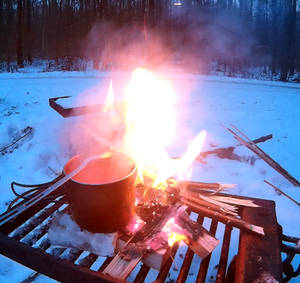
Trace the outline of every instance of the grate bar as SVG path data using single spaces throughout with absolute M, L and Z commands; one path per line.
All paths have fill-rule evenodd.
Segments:
M 38 248 L 44 250 L 42 251 L 46 251 L 51 245 L 50 242 L 48 238 L 44 238 L 41 242 L 37 247 Z
M 35 229 L 38 227 L 38 228 L 36 231 L 32 230 L 32 235 L 28 234 L 25 238 L 24 237 L 22 242 L 23 242 L 27 244 L 32 246 L 35 242 L 37 242 L 40 238 L 46 234 L 49 228 L 50 224 L 50 219 L 52 218 L 53 214 L 50 217 L 49 221 L 46 223 L 39 225 L 36 226 Z M 68 207 L 66 207 L 60 211 L 62 212 L 63 213 L 67 211 Z
M 63 259 L 73 262 L 77 261 L 76 260 L 80 255 L 80 254 L 84 251 L 73 248 L 71 248 L 67 254 L 62 257 Z
M 107 257 L 107 258 L 103 263 L 98 271 L 101 272 L 110 264 L 114 257 Z
M 17 240 L 19 240 L 21 239 L 34 229 L 36 227 L 40 224 L 53 213 L 63 204 L 60 203 L 56 203 L 41 213 L 40 215 L 32 217 L 29 222 L 23 225 L 18 227 L 12 234 L 12 237 Z
M 226 225 L 225 231 L 223 239 L 223 243 L 222 247 L 221 254 L 220 258 L 218 271 L 216 279 L 216 283 L 222 283 L 224 279 L 226 272 L 227 263 L 229 250 L 230 242 L 232 227 L 228 225 Z
M 140 283 L 144 282 L 144 280 L 146 277 L 150 269 L 150 267 L 146 266 L 148 265 L 143 264 L 138 273 L 134 281 L 134 283 Z
M 209 254 L 206 258 L 202 260 L 198 274 L 196 282 L 199 283 L 204 283 L 206 278 L 207 272 L 211 257 L 211 254 Z M 209 232 L 214 236 L 215 236 L 217 228 L 218 223 L 217 221 L 213 219 L 211 223 L 210 230 Z
M 90 268 L 97 259 L 98 257 L 99 256 L 93 253 L 89 253 L 88 255 L 79 260 L 78 265 L 81 265 L 79 266 Z
M 155 282 L 158 283 L 163 283 L 165 280 L 167 276 L 172 265 L 173 261 L 174 258 L 176 253 L 179 246 L 179 245 L 178 241 L 177 244 L 176 242 L 172 248 L 171 255 L 167 260 L 164 267 L 161 269 L 159 273 Z
M 181 269 L 176 282 L 178 283 L 183 282 L 185 282 L 189 272 L 190 266 L 192 262 L 194 254 L 194 252 L 189 248 L 186 253 Z M 204 218 L 203 216 L 198 216 L 197 222 L 202 225 Z

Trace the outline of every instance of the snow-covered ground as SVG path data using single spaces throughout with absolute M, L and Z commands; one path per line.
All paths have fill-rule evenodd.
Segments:
M 216 147 L 225 147 L 237 144 L 232 135 L 221 127 L 220 123 L 225 125 L 234 124 L 254 139 L 267 134 L 273 134 L 273 138 L 259 146 L 264 150 L 285 168 L 293 176 L 300 180 L 300 151 L 298 146 L 300 139 L 300 85 L 237 79 L 191 75 L 168 72 L 168 76 L 172 81 L 178 94 L 179 110 L 179 125 L 174 144 L 170 146 L 169 151 L 174 156 L 180 156 L 194 136 L 204 128 L 208 132 L 203 151 Z M 14 181 L 22 183 L 39 183 L 53 179 L 61 171 L 64 164 L 72 154 L 69 137 L 72 124 L 81 119 L 80 117 L 64 119 L 48 106 L 48 98 L 68 95 L 77 96 L 94 95 L 100 102 L 104 100 L 111 75 L 107 73 L 87 72 L 54 72 L 52 73 L 28 73 L 0 74 L 0 212 L 5 211 L 7 205 L 14 197 L 10 189 L 10 183 Z M 282 225 L 285 234 L 300 237 L 299 207 L 283 196 L 278 195 L 262 181 L 266 179 L 299 201 L 300 197 L 299 188 L 294 187 L 274 170 L 261 160 L 256 160 L 255 164 L 224 159 L 209 155 L 203 162 L 195 162 L 192 179 L 207 182 L 237 183 L 237 187 L 231 192 L 235 194 L 275 200 L 278 222 Z M 32 271 L 0 255 L 0 282 L 20 282 L 30 275 Z M 120 93 L 128 74 L 119 72 L 114 79 L 116 92 Z M 250 157 L 255 154 L 239 145 L 234 152 L 240 155 Z M 6 149 L 4 147 L 11 144 L 24 134 L 26 127 L 33 128 L 32 133 Z M 238 240 L 231 247 L 230 257 L 233 256 L 238 244 Z M 44 282 L 50 279 L 40 275 L 34 282 Z M 295 261 L 295 265 L 300 263 L 299 255 Z M 212 263 L 209 274 L 214 272 Z M 170 278 L 176 275 L 175 271 Z M 186 250 L 183 246 L 182 253 Z

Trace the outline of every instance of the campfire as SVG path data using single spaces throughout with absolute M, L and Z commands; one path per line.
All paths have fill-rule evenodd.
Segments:
M 73 217 L 80 227 L 91 232 L 104 233 L 117 232 L 117 241 L 115 241 L 115 250 L 117 254 L 103 272 L 115 278 L 125 279 L 140 261 L 155 269 L 161 269 L 169 258 L 173 247 L 184 243 L 202 259 L 208 256 L 220 242 L 200 224 L 190 218 L 189 213 L 192 208 L 216 220 L 260 236 L 264 235 L 263 228 L 246 222 L 238 217 L 238 211 L 241 206 L 258 207 L 253 201 L 230 197 L 219 193 L 231 189 L 236 185 L 232 184 L 191 182 L 193 162 L 199 157 L 206 135 L 205 129 L 193 138 L 181 158 L 172 158 L 166 149 L 174 141 L 177 121 L 176 104 L 176 93 L 169 81 L 145 69 L 140 68 L 135 70 L 124 92 L 124 101 L 118 103 L 114 101 L 113 83 L 110 83 L 106 101 L 99 116 L 107 121 L 106 128 L 112 120 L 115 127 L 120 129 L 117 141 L 106 135 L 85 121 L 81 126 L 87 136 L 102 145 L 87 156 L 83 154 L 76 156 L 67 163 L 64 169 L 64 176 L 45 189 L 31 196 L 30 202 L 8 211 L 1 219 L 2 223 L 11 220 L 27 208 L 48 196 L 55 190 L 66 183 L 68 197 Z
M 137 176 L 135 185 L 136 193 L 135 208 L 136 214 L 123 231 L 118 231 L 117 254 L 103 272 L 115 278 L 125 279 L 140 260 L 156 269 L 161 269 L 171 253 L 172 246 L 183 242 L 202 259 L 209 255 L 220 242 L 198 223 L 190 219 L 188 212 L 188 207 L 194 207 L 218 220 L 228 224 L 232 223 L 240 228 L 264 236 L 263 228 L 245 222 L 237 217 L 238 206 L 257 206 L 251 201 L 240 200 L 215 194 L 215 193 L 233 188 L 234 184 L 206 183 L 195 183 L 188 181 L 192 173 L 192 164 L 199 155 L 207 133 L 202 131 L 192 140 L 181 158 L 172 158 L 165 149 L 173 141 L 176 129 L 176 96 L 171 84 L 166 80 L 144 69 L 135 69 L 126 88 L 124 102 L 115 106 L 114 99 L 113 86 L 111 82 L 103 110 L 105 117 L 119 115 L 124 118 L 118 120 L 126 124 L 119 127 L 124 129 L 122 142 L 118 144 L 104 136 L 88 125 L 83 125 L 86 132 L 94 139 L 105 146 L 112 154 L 121 153 L 130 156 L 135 162 L 137 170 Z

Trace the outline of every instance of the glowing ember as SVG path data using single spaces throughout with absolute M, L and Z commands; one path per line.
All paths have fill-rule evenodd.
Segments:
M 182 234 L 178 234 L 174 232 L 172 232 L 168 237 L 168 244 L 171 248 L 176 242 L 178 242 L 182 240 L 187 240 L 186 236 Z
M 165 232 L 168 238 L 168 244 L 171 248 L 176 242 L 183 240 L 187 240 L 187 238 L 184 234 L 180 233 L 182 229 L 180 226 L 175 223 L 175 218 L 173 217 L 171 217 L 167 222 L 164 227 L 163 226 L 162 232 Z

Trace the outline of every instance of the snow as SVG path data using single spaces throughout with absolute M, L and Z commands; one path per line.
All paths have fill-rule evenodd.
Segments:
M 174 156 L 179 156 L 184 152 L 192 138 L 204 128 L 208 133 L 203 151 L 218 147 L 237 145 L 232 135 L 221 127 L 220 123 L 227 125 L 234 124 L 253 139 L 272 133 L 274 138 L 259 145 L 265 151 L 286 169 L 295 178 L 300 179 L 300 153 L 298 145 L 300 138 L 300 86 L 296 84 L 197 75 L 187 74 L 172 70 L 164 70 L 167 77 L 171 79 L 178 94 L 179 112 L 180 119 L 176 136 L 168 151 Z M 69 95 L 78 98 L 88 96 L 98 99 L 96 103 L 103 103 L 112 74 L 116 82 L 115 91 L 120 93 L 129 74 L 122 72 L 113 74 L 93 71 L 90 72 L 40 72 L 6 73 L 0 74 L 0 150 L 21 136 L 24 129 L 29 126 L 33 128 L 32 135 L 24 137 L 7 151 L 0 153 L 0 212 L 5 211 L 7 205 L 14 197 L 10 189 L 10 183 L 14 181 L 29 184 L 45 182 L 54 178 L 61 170 L 66 161 L 72 156 L 73 152 L 69 137 L 73 124 L 81 119 L 81 117 L 64 119 L 48 106 L 48 98 Z M 300 211 L 298 206 L 283 196 L 279 196 L 275 191 L 262 181 L 266 179 L 299 201 L 300 197 L 299 189 L 294 187 L 278 173 L 261 160 L 256 160 L 253 166 L 249 163 L 223 159 L 210 155 L 202 162 L 195 161 L 192 179 L 205 182 L 237 183 L 237 188 L 232 190 L 232 194 L 275 200 L 277 217 L 285 234 L 300 237 L 300 227 L 296 217 Z M 0 282 L 19 282 L 32 275 L 32 271 L 0 255 Z M 238 146 L 234 152 L 242 156 L 250 157 L 255 155 L 244 146 Z M 238 243 L 238 233 L 234 232 L 232 237 L 236 239 L 230 246 L 230 258 L 234 256 Z M 43 282 L 54 281 L 40 274 L 33 282 Z M 191 273 L 197 270 L 199 259 L 194 258 Z M 146 281 L 150 283 L 158 272 L 151 271 Z M 224 227 L 218 225 L 217 236 L 223 233 Z M 211 263 L 208 277 L 216 273 Z M 299 256 L 294 259 L 294 266 L 298 265 L 300 261 Z M 215 252 L 211 259 L 217 261 Z M 182 247 L 183 256 L 187 247 Z M 181 258 L 175 258 L 179 265 Z M 173 271 L 170 278 L 177 274 Z M 194 276 L 190 275 L 191 283 Z M 297 282 L 296 278 L 291 282 Z

